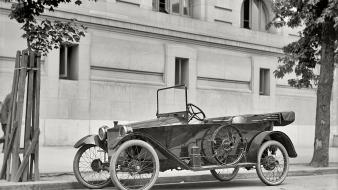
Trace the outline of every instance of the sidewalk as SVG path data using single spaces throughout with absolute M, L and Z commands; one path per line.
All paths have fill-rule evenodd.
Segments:
M 72 166 L 73 158 L 77 150 L 71 147 L 40 147 L 40 165 L 41 181 L 35 182 L 16 183 L 8 182 L 4 180 L 0 180 L 0 189 L 42 189 L 64 189 L 81 187 L 77 182 L 72 171 Z M 294 159 L 290 159 L 291 164 L 290 167 L 289 176 L 310 175 L 333 174 L 338 174 L 338 148 L 330 148 L 330 166 L 326 168 L 315 168 L 308 166 L 313 154 L 312 148 L 304 148 L 297 148 L 298 157 Z M 176 183 L 202 181 L 214 181 L 215 179 L 210 175 L 209 171 L 194 172 L 192 171 L 173 171 L 160 172 L 160 177 L 157 182 L 160 183 Z M 254 177 L 258 180 L 255 170 L 248 171 L 241 167 L 237 178 L 249 178 Z M 3 154 L 0 155 L 0 163 L 2 166 L 2 158 Z

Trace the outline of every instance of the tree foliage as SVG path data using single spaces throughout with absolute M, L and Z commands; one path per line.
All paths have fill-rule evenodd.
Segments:
M 66 43 L 75 43 L 79 42 L 80 38 L 85 36 L 86 28 L 85 26 L 79 24 L 76 19 L 72 19 L 67 21 L 53 20 L 49 19 L 45 19 L 38 17 L 45 13 L 46 10 L 52 11 L 56 8 L 62 3 L 70 3 L 72 0 L 18 0 L 12 4 L 10 18 L 15 20 L 22 25 L 21 29 L 24 31 L 23 38 L 27 39 L 28 48 L 34 51 L 43 53 L 45 55 L 54 48 L 59 48 L 61 44 Z M 79 5 L 83 2 L 80 0 L 75 0 L 74 3 Z
M 275 16 L 270 24 L 279 27 L 287 26 L 293 28 L 300 27 L 300 26 L 305 28 L 299 33 L 299 40 L 289 44 L 283 48 L 285 56 L 279 58 L 279 62 L 284 64 L 278 66 L 277 70 L 274 73 L 277 78 L 281 78 L 288 73 L 295 72 L 297 78 L 291 79 L 288 81 L 291 86 L 300 88 L 305 87 L 312 87 L 311 81 L 317 82 L 320 76 L 319 76 L 314 73 L 314 69 L 316 65 L 321 63 L 321 54 L 322 34 L 324 23 L 331 23 L 335 29 L 335 33 L 338 33 L 338 0 L 274 0 L 273 9 Z M 338 63 L 338 49 L 337 34 L 335 40 L 335 62 Z

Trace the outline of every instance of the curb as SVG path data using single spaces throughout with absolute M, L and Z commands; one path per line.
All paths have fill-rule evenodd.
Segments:
M 0 190 L 47 190 L 45 189 L 51 190 L 68 189 L 85 188 L 75 181 L 63 180 L 65 181 L 48 181 L 26 182 L 13 183 L 11 182 L 0 182 Z M 216 182 L 215 178 L 211 175 L 204 174 L 200 175 L 196 175 L 180 176 L 164 177 L 159 177 L 156 184 L 160 185 L 171 184 L 179 184 L 199 182 Z M 319 175 L 334 174 L 338 174 L 338 167 L 332 167 L 330 168 L 321 168 L 315 169 L 317 168 L 295 170 L 293 171 L 289 171 L 288 176 L 306 176 Z M 234 180 L 239 179 L 257 178 L 259 181 L 257 174 L 254 172 L 247 173 L 239 173 Z
M 70 181 L 38 181 L 36 182 L 4 182 L 4 184 L 1 184 L 0 182 L 0 190 L 52 190 L 69 189 L 84 188 L 78 182 Z

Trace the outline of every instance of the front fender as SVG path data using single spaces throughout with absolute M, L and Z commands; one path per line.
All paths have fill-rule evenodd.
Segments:
M 106 148 L 105 143 L 98 138 L 98 135 L 88 135 L 84 137 L 79 140 L 75 143 L 74 148 L 79 148 L 85 145 L 94 145 L 98 146 L 103 149 L 106 150 L 107 150 L 107 146 Z
M 279 131 L 264 131 L 256 136 L 251 142 L 247 152 L 247 161 L 250 162 L 257 162 L 257 156 L 259 149 L 264 141 L 269 140 L 274 140 L 279 142 L 284 146 L 288 153 L 289 157 L 293 158 L 298 156 L 296 152 L 293 144 L 289 137 L 284 133 Z

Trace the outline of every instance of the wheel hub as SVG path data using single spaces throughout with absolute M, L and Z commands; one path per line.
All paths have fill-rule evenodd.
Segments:
M 92 161 L 91 166 L 92 170 L 96 172 L 100 172 L 102 170 L 103 166 L 102 161 L 100 159 L 96 159 Z
M 233 143 L 228 139 L 224 139 L 224 140 L 217 138 L 214 142 L 216 149 L 222 150 L 228 153 L 229 152 L 233 149 Z
M 141 169 L 139 161 L 135 160 L 132 160 L 129 164 L 128 166 L 131 171 L 132 172 L 133 172 L 137 173 L 141 171 Z
M 233 143 L 227 139 L 223 141 L 222 146 L 223 150 L 227 152 L 230 152 L 233 148 Z
M 265 163 L 264 161 L 263 167 L 267 170 L 271 170 L 275 169 L 275 168 L 279 163 L 274 157 L 270 155 L 271 156 L 267 156 L 265 159 Z

